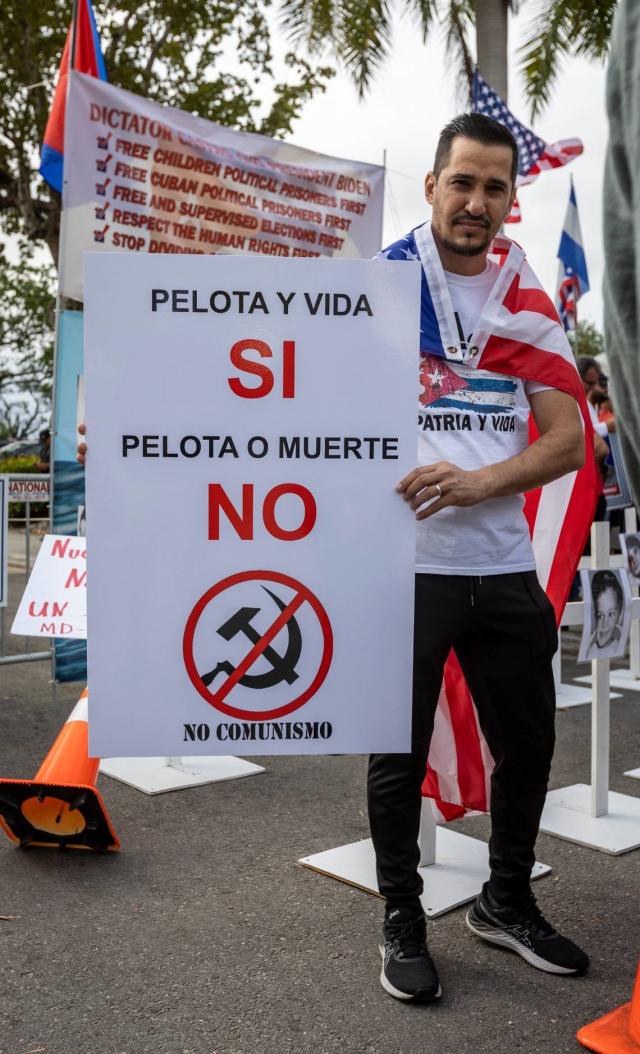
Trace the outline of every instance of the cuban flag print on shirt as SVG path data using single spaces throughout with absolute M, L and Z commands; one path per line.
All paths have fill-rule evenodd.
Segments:
M 561 321 L 566 331 L 575 330 L 577 323 L 577 300 L 590 289 L 574 184 L 570 179 L 570 194 L 557 256 L 560 261 L 558 275 L 556 303 Z
M 70 67 L 76 71 L 90 75 L 106 81 L 107 76 L 94 15 L 90 0 L 78 0 L 76 18 L 75 51 L 74 60 L 70 64 L 70 57 L 73 35 L 73 23 L 69 28 L 59 68 L 58 77 L 43 141 L 39 170 L 41 175 L 58 193 L 62 193 L 64 154 L 65 113 L 69 71 Z
M 523 249 L 502 234 L 494 239 L 488 258 L 498 264 L 497 277 L 473 333 L 461 339 L 446 279 L 429 222 L 377 254 L 380 260 L 420 260 L 422 264 L 421 309 L 419 345 L 420 408 L 449 407 L 456 413 L 457 404 L 492 407 L 489 412 L 509 413 L 515 377 L 572 394 L 580 408 L 585 434 L 585 466 L 579 471 L 568 474 L 527 495 L 524 510 L 528 522 L 539 579 L 553 605 L 559 623 L 592 520 L 597 490 L 590 416 L 571 350 L 554 306 L 527 263 Z M 493 762 L 480 728 L 472 696 L 453 651 L 446 662 L 423 794 L 436 800 L 441 816 L 449 820 L 469 810 L 487 811 Z M 536 438 L 535 424 L 530 420 L 530 441 Z M 437 515 L 432 522 L 437 530 Z
M 478 371 L 460 365 L 455 372 L 446 363 L 434 356 L 426 354 L 421 357 L 420 375 L 421 391 L 419 400 L 422 405 L 431 409 L 441 408 L 465 411 L 471 410 L 481 414 L 513 413 L 516 401 L 518 384 L 514 381 L 509 379 L 498 379 L 487 371 Z

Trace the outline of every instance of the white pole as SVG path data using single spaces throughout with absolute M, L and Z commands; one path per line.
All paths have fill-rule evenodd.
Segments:
M 562 678 L 561 661 L 561 626 L 558 629 L 558 648 L 552 660 L 552 668 L 554 683 L 556 697 L 561 689 Z
M 421 814 L 419 838 L 420 854 L 419 867 L 426 867 L 435 864 L 436 860 L 436 831 L 437 827 L 431 799 L 423 796 L 421 806 Z
M 592 703 L 591 726 L 591 817 L 607 816 L 608 810 L 609 780 L 609 746 L 610 724 L 609 673 L 610 664 L 608 659 L 592 660 Z M 608 522 L 595 522 L 591 529 L 591 564 L 593 569 L 607 569 L 610 565 L 610 527 Z

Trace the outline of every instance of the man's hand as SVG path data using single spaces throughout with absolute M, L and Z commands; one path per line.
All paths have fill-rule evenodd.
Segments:
M 77 447 L 77 455 L 76 459 L 81 465 L 85 465 L 87 450 L 87 444 L 84 442 L 78 442 Z M 80 435 L 85 436 L 86 434 L 86 426 L 84 422 L 81 422 L 78 426 L 78 431 Z
M 474 471 L 465 471 L 446 461 L 417 468 L 397 484 L 396 488 L 417 512 L 417 520 L 423 520 L 449 506 L 467 507 L 491 498 L 525 493 L 565 474 L 579 469 L 584 462 L 585 442 L 579 411 L 575 399 L 560 390 L 550 389 L 532 395 L 530 401 L 532 412 L 540 437 L 520 453 L 502 462 L 495 463 Z M 428 502 L 428 508 L 421 508 Z
M 483 470 L 467 471 L 447 462 L 439 462 L 432 465 L 416 468 L 397 484 L 396 489 L 417 513 L 416 520 L 422 520 L 449 506 L 467 507 L 476 504 L 490 496 L 486 474 Z M 428 502 L 427 508 L 421 508 Z

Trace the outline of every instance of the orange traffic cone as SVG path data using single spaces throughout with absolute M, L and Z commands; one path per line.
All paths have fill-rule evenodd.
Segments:
M 582 1045 L 599 1054 L 640 1054 L 640 962 L 631 1001 L 616 1009 L 578 1031 L 577 1038 Z
M 11 840 L 23 847 L 27 845 L 117 851 L 120 845 L 101 797 L 95 787 L 100 759 L 88 757 L 88 689 L 86 688 L 60 732 L 35 777 L 32 781 L 8 779 L 0 779 L 0 823 Z

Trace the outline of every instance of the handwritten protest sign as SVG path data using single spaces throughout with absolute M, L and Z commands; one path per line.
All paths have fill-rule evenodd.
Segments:
M 9 480 L 8 476 L 0 475 L 0 607 L 6 607 L 8 602 L 8 548 L 9 544 L 8 527 L 8 496 Z
M 12 634 L 82 639 L 86 639 L 86 555 L 84 540 L 71 536 L 46 535 L 40 548 L 11 629 Z

